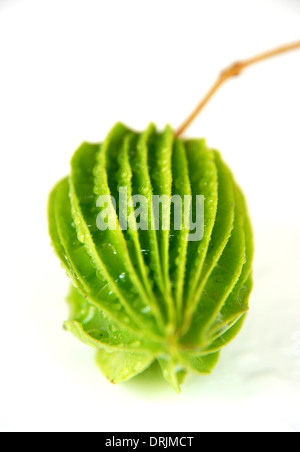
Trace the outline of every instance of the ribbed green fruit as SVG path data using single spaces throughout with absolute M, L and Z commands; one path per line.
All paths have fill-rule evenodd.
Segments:
M 231 173 L 218 152 L 207 148 L 205 141 L 197 139 L 189 140 L 177 139 L 169 126 L 160 134 L 152 123 L 144 133 L 136 133 L 117 123 L 102 144 L 85 143 L 76 151 L 71 163 L 71 175 L 60 182 L 52 191 L 49 202 L 49 229 L 54 248 L 73 283 L 68 300 L 72 315 L 64 327 L 85 343 L 97 349 L 97 361 L 104 375 L 113 383 L 127 380 L 142 372 L 157 359 L 162 369 L 164 378 L 178 391 L 186 373 L 209 374 L 216 365 L 220 350 L 237 335 L 244 320 L 252 285 L 253 240 L 251 227 L 244 198 Z M 151 202 L 152 195 L 176 195 L 204 195 L 204 238 L 199 241 L 188 241 L 188 227 L 173 231 L 174 215 L 172 209 L 164 210 L 163 215 L 170 217 L 171 231 L 151 228 L 154 212 Z M 119 187 L 127 187 L 128 201 L 132 195 L 141 194 L 148 200 L 148 230 L 132 228 L 100 231 L 95 220 L 101 209 L 96 206 L 99 195 L 112 195 L 117 201 Z M 131 225 L 136 221 L 133 205 L 124 214 L 127 218 L 117 218 L 118 225 L 130 217 Z M 117 217 L 119 210 L 111 207 L 111 216 Z

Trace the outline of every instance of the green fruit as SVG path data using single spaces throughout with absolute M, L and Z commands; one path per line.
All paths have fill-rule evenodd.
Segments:
M 73 283 L 68 300 L 72 315 L 64 326 L 82 341 L 97 349 L 97 361 L 104 375 L 113 383 L 127 380 L 142 372 L 158 359 L 165 378 L 178 392 L 186 373 L 209 374 L 216 365 L 220 350 L 235 337 L 241 327 L 248 309 L 248 301 L 252 286 L 253 241 L 251 227 L 244 198 L 231 173 L 218 152 L 208 149 L 204 140 L 183 140 L 175 137 L 172 129 L 168 126 L 163 133 L 158 133 L 152 123 L 144 133 L 136 133 L 118 123 L 102 144 L 83 144 L 76 152 L 71 163 L 71 174 L 57 185 L 51 193 L 49 203 L 49 229 L 54 248 Z M 170 221 L 170 230 L 164 230 L 162 220 L 157 231 L 152 226 L 158 219 L 151 202 L 152 195 L 189 196 L 204 195 L 204 237 L 198 241 L 188 241 L 189 229 L 185 223 L 181 229 L 174 229 L 175 212 L 170 206 L 164 207 L 162 218 Z M 116 221 L 117 229 L 98 230 L 97 219 L 101 208 L 97 207 L 97 198 L 106 194 L 117 200 L 117 206 L 108 201 L 109 221 Z M 138 230 L 138 218 L 134 207 L 129 201 L 135 194 L 142 194 L 147 201 L 147 216 L 142 214 L 144 227 Z M 118 203 L 120 186 L 127 189 L 127 211 Z M 129 228 L 120 228 L 128 222 Z M 185 211 L 182 218 L 187 219 Z

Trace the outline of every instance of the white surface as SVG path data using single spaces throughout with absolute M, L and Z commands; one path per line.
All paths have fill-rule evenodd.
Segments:
M 219 70 L 233 61 L 299 38 L 300 5 L 298 0 L 260 0 L 160 1 L 26 0 L 0 0 L 0 110 L 1 282 L 1 325 L 0 430 L 197 431 L 300 431 L 300 290 L 299 187 L 300 141 L 299 128 L 300 106 L 300 51 L 250 69 L 239 79 L 229 82 L 190 128 L 189 135 L 206 136 L 210 145 L 220 149 L 247 194 L 256 234 L 255 288 L 251 301 L 251 313 L 239 337 L 223 351 L 219 365 L 211 376 L 203 378 L 189 377 L 179 397 L 164 383 L 137 381 L 115 387 L 106 382 L 93 363 L 94 352 L 60 329 L 68 311 L 63 300 L 68 283 L 49 245 L 46 214 L 47 195 L 53 184 L 68 172 L 68 162 L 75 148 L 84 140 L 100 141 L 116 121 L 120 120 L 137 129 L 142 129 L 153 119 L 161 127 L 167 122 L 177 126 L 190 111 L 212 82 Z

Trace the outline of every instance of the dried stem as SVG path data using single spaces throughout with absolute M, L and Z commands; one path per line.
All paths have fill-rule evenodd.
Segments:
M 176 133 L 177 137 L 181 135 L 189 126 L 207 104 L 213 96 L 224 83 L 228 80 L 233 77 L 238 76 L 248 67 L 260 62 L 264 61 L 268 59 L 294 50 L 300 50 L 300 41 L 294 43 L 277 48 L 254 57 L 247 60 L 242 61 L 235 63 L 228 68 L 222 71 L 219 77 L 212 87 L 203 99 L 191 114 L 179 128 Z

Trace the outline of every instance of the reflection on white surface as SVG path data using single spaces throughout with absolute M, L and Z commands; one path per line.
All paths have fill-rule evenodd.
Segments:
M 66 318 L 67 312 L 61 295 L 68 290 L 63 272 L 56 268 L 56 259 L 49 254 L 51 265 L 48 272 L 39 271 L 40 282 L 32 292 L 34 285 L 28 286 L 27 291 L 31 296 L 25 295 L 20 313 L 27 320 L 23 323 L 19 317 L 14 325 L 14 334 L 9 339 L 10 349 L 4 349 L 4 361 L 9 362 L 11 366 L 2 373 L 2 405 L 6 411 L 1 416 L 4 424 L 0 429 L 55 429 L 116 431 L 115 424 L 118 431 L 144 431 L 147 427 L 142 415 L 146 410 L 149 421 L 149 431 L 160 431 L 162 424 L 165 431 L 300 431 L 299 409 L 300 401 L 300 364 L 299 341 L 300 296 L 299 267 L 300 244 L 298 231 L 292 228 L 275 230 L 257 228 L 256 235 L 255 289 L 251 298 L 251 311 L 240 335 L 223 350 L 219 364 L 211 376 L 203 377 L 189 376 L 179 397 L 153 370 L 145 376 L 119 386 L 112 386 L 104 379 L 94 363 L 94 351 L 81 344 L 61 329 L 61 321 Z M 55 281 L 55 285 L 49 287 L 49 277 Z M 4 391 L 13 384 L 13 391 Z M 28 406 L 32 407 L 28 417 Z M 83 414 L 88 408 L 89 415 Z

